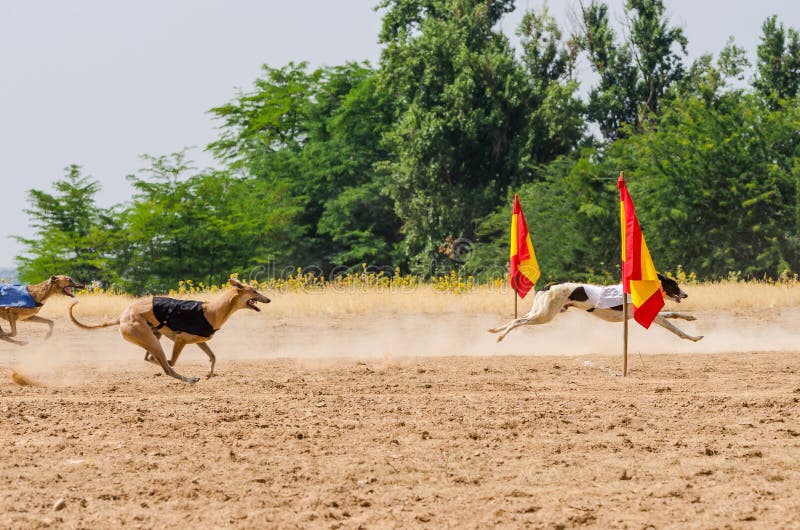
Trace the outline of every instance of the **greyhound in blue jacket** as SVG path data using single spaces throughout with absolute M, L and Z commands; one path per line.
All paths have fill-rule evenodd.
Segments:
M 6 334 L 0 327 L 0 339 L 9 342 L 19 345 L 23 345 L 27 342 L 13 339 L 17 334 L 17 321 L 25 321 L 46 324 L 49 328 L 45 338 L 49 338 L 52 334 L 54 326 L 53 321 L 37 315 L 48 298 L 56 293 L 71 297 L 75 297 L 71 289 L 80 289 L 84 286 L 76 282 L 70 276 L 60 275 L 55 275 L 40 283 L 21 286 L 7 286 L 11 296 L 0 298 L 0 316 L 10 323 L 10 333 Z

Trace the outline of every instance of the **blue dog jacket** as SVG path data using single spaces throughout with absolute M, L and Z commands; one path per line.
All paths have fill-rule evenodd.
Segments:
M 0 307 L 17 308 L 33 308 L 37 305 L 34 299 L 30 294 L 25 285 L 0 285 Z

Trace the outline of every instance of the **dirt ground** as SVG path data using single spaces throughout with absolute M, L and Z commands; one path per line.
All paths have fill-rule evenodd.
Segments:
M 633 331 L 629 378 L 620 377 L 619 326 L 575 314 L 537 329 L 523 328 L 498 346 L 484 329 L 498 322 L 497 316 L 419 315 L 358 319 L 269 318 L 265 313 L 237 316 L 210 343 L 217 353 L 219 376 L 190 386 L 164 376 L 112 330 L 82 331 L 60 320 L 53 339 L 44 343 L 42 328 L 22 323 L 19 334 L 31 341 L 26 347 L 0 346 L 0 528 L 292 528 L 521 527 L 544 528 L 800 528 L 800 383 L 795 315 L 775 311 L 746 314 L 703 314 L 697 323 L 678 324 L 707 338 L 694 346 L 661 330 Z M 184 375 L 203 375 L 208 368 L 201 351 L 189 346 L 177 366 Z M 28 387 L 12 380 L 13 372 L 39 384 Z

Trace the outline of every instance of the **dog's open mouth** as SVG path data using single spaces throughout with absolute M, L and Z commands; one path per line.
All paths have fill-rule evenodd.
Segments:
M 248 300 L 246 305 L 251 309 L 255 310 L 260 312 L 260 310 L 257 306 L 257 304 L 258 300 L 256 298 L 252 298 Z
M 64 293 L 66 296 L 73 297 L 75 296 L 72 291 L 72 288 L 69 286 L 62 288 L 63 295 Z

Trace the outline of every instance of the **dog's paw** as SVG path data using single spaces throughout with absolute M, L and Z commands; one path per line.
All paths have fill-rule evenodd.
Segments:
M 193 384 L 197 383 L 200 379 L 199 377 L 187 377 L 186 380 L 187 383 Z
M 210 379 L 211 377 L 215 377 L 219 374 L 212 373 L 214 372 L 210 372 L 204 376 L 208 379 Z
M 704 336 L 699 336 L 697 337 L 691 337 L 691 339 L 692 341 L 697 342 L 704 338 Z
M 696 317 L 692 315 L 688 315 L 688 314 L 683 316 L 683 319 L 687 321 L 695 321 L 696 319 Z

